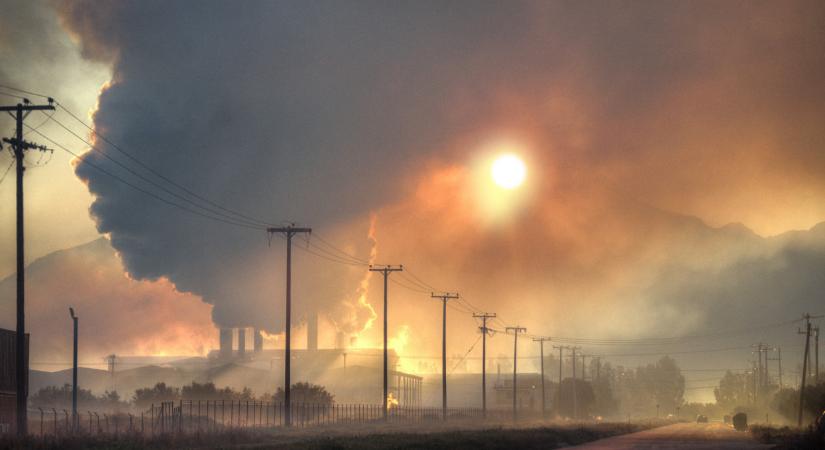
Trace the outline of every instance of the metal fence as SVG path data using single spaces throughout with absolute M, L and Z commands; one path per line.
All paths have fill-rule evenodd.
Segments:
M 183 400 L 175 402 L 165 402 L 153 404 L 147 409 L 138 413 L 101 413 L 90 411 L 80 412 L 73 422 L 71 412 L 64 409 L 44 408 L 31 409 L 29 413 L 30 432 L 41 436 L 75 434 L 135 434 L 150 435 L 215 433 L 238 429 L 260 429 L 285 427 L 285 409 L 284 403 L 229 400 Z M 383 422 L 382 405 L 362 404 L 291 404 L 291 426 L 297 428 L 358 424 L 373 424 Z M 414 424 L 444 420 L 441 408 L 404 407 L 391 407 L 387 412 L 387 423 Z M 446 420 L 480 419 L 484 416 L 481 408 L 448 408 Z

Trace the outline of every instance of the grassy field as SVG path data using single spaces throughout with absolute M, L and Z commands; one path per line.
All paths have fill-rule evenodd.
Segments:
M 172 435 L 150 438 L 138 436 L 85 436 L 44 439 L 31 439 L 26 441 L 0 440 L 0 448 L 41 449 L 158 449 L 186 448 L 211 449 L 235 448 L 254 449 L 472 449 L 547 449 L 579 444 L 611 436 L 633 432 L 665 424 L 661 422 L 634 423 L 558 424 L 514 428 L 501 426 L 480 428 L 439 426 L 435 428 L 419 428 L 365 427 L 358 429 L 343 429 L 339 428 L 283 431 L 237 431 L 196 436 L 176 436 Z
M 784 427 L 759 425 L 750 426 L 750 430 L 755 439 L 763 443 L 772 444 L 776 446 L 773 448 L 784 450 L 825 449 L 825 436 L 819 435 L 814 432 L 812 428 L 802 428 L 783 426 Z

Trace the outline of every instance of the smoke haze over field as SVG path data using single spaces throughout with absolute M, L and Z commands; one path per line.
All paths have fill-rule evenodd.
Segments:
M 716 224 L 740 221 L 767 235 L 825 219 L 821 196 L 823 192 L 823 71 L 822 5 L 817 3 L 693 3 L 659 2 L 593 5 L 525 3 L 478 8 L 473 4 L 402 4 L 204 3 L 198 8 L 160 2 L 66 2 L 57 6 L 68 29 L 77 35 L 85 57 L 112 65 L 112 83 L 101 95 L 94 126 L 168 176 L 235 209 L 277 222 L 287 219 L 309 224 L 366 258 L 368 213 L 377 212 L 378 262 L 405 262 L 441 287 L 465 291 L 478 303 L 516 321 L 515 311 L 549 311 L 577 303 L 568 316 L 570 333 L 595 309 L 629 310 L 639 323 L 617 323 L 603 332 L 691 330 L 712 312 L 683 308 L 660 294 L 678 284 L 682 293 L 709 282 L 701 275 L 660 288 L 655 281 L 660 269 L 677 273 L 728 270 L 744 255 L 759 251 L 759 237 L 736 227 L 712 231 L 688 214 Z M 80 163 L 76 171 L 96 197 L 92 210 L 100 231 L 109 235 L 130 273 L 138 278 L 168 277 L 180 290 L 193 292 L 214 305 L 213 316 L 219 325 L 252 325 L 281 330 L 282 242 L 267 249 L 263 234 L 201 221 L 146 197 Z M 529 189 L 518 209 L 493 223 L 480 216 L 485 201 L 473 197 L 471 175 L 487 141 L 501 135 L 518 143 L 530 167 Z M 356 291 L 363 269 L 317 268 L 299 260 L 296 278 L 297 315 L 316 307 L 333 316 Z M 84 158 L 107 166 L 98 153 Z
M 221 204 L 268 222 L 296 221 L 365 261 L 376 251 L 376 263 L 402 264 L 435 288 L 460 292 L 476 305 L 538 334 L 610 337 L 670 336 L 778 322 L 817 308 L 823 282 L 825 199 L 825 35 L 823 2 L 287 2 L 205 2 L 55 1 L 55 11 L 87 60 L 111 68 L 111 80 L 100 93 L 94 128 L 169 179 Z M 171 284 L 189 301 L 197 297 L 212 306 L 212 320 L 219 326 L 256 326 L 275 334 L 283 331 L 284 241 L 275 238 L 269 247 L 264 233 L 199 218 L 149 197 L 78 161 L 74 168 L 95 199 L 90 211 L 100 233 L 107 236 L 131 278 Z M 295 249 L 294 312 L 299 319 L 316 310 L 366 345 L 378 343 L 380 327 L 369 327 L 381 303 L 381 283 L 364 269 L 320 259 Z M 410 352 L 431 354 L 439 344 L 438 305 L 424 294 L 391 284 L 390 334 Z M 521 190 L 504 194 L 490 186 L 489 158 L 506 147 L 527 161 L 527 182 Z M 449 353 L 463 353 L 476 338 L 472 320 L 451 310 Z M 169 197 L 94 152 L 82 158 L 161 196 Z

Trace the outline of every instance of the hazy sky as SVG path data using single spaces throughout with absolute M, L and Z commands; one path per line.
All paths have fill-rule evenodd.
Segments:
M 816 302 L 815 289 L 821 286 L 823 229 L 765 239 L 825 222 L 825 35 L 823 2 L 310 2 L 116 2 L 88 1 L 41 3 L 4 1 L 0 45 L 2 83 L 53 95 L 83 117 L 98 104 L 94 127 L 165 177 L 236 211 L 277 223 L 289 220 L 314 227 L 320 236 L 367 260 L 374 245 L 378 263 L 403 263 L 435 288 L 461 291 L 474 304 L 541 334 L 608 337 L 676 335 L 735 325 L 739 327 L 796 317 Z M 31 258 L 107 234 L 132 278 L 165 280 L 213 305 L 212 318 L 220 325 L 257 325 L 275 332 L 282 330 L 283 241 L 267 246 L 265 233 L 205 220 L 143 195 L 83 163 L 73 171 L 62 151 L 46 166 L 28 171 Z M 364 292 L 365 268 L 337 265 L 297 251 L 296 256 L 296 316 L 316 309 L 349 334 L 365 328 L 372 317 L 360 294 L 377 308 L 380 292 L 376 276 Z M 437 304 L 422 294 L 393 285 L 392 323 L 407 329 L 417 351 L 437 349 Z M 505 194 L 488 178 L 490 159 L 505 150 L 519 154 L 527 164 L 526 185 Z M 471 320 L 457 312 L 451 353 L 463 353 L 476 338 Z M 169 197 L 96 153 L 85 158 L 163 197 Z M 11 177 L 2 183 L 2 228 L 9 237 L 13 229 Z M 75 150 L 85 147 L 50 123 L 41 130 Z M 2 242 L 3 272 L 13 271 L 13 240 Z M 375 326 L 362 335 L 364 343 L 376 342 Z M 63 112 L 54 117 L 82 132 Z

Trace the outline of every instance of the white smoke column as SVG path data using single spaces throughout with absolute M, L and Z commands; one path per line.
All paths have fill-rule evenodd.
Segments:
M 363 274 L 353 298 L 341 301 L 345 311 L 343 318 L 334 316 L 329 317 L 338 331 L 357 340 L 361 334 L 372 328 L 374 322 L 377 318 L 377 314 L 367 298 L 369 292 L 370 282 L 373 273 L 367 268 Z M 368 261 L 370 265 L 375 263 L 378 252 L 378 244 L 376 236 L 376 225 L 377 217 L 375 213 L 371 213 L 367 235 L 370 248 Z

